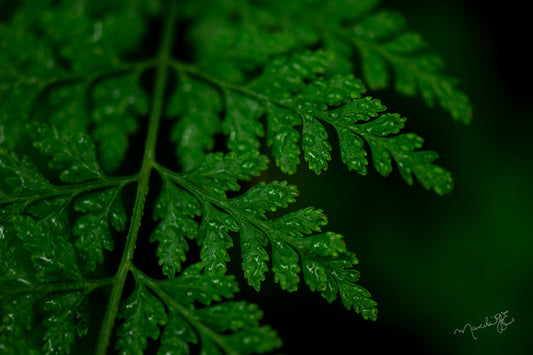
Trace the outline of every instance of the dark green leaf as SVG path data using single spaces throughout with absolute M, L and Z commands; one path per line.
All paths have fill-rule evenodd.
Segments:
M 261 284 L 265 279 L 265 272 L 269 270 L 266 262 L 269 261 L 269 255 L 265 249 L 267 238 L 261 231 L 254 226 L 248 223 L 244 223 L 241 232 L 242 267 L 244 274 L 244 276 L 247 280 L 249 285 L 253 287 L 256 291 L 260 291 Z
M 45 125 L 33 124 L 28 129 L 34 140 L 34 146 L 38 149 L 45 155 L 51 157 L 50 167 L 60 170 L 60 179 L 65 182 L 70 183 L 77 183 L 86 181 L 103 179 L 104 175 L 100 167 L 97 159 L 95 146 L 91 138 L 87 135 L 80 132 L 61 131 L 54 127 L 49 127 Z
M 271 239 L 272 249 L 272 269 L 275 275 L 275 282 L 280 284 L 281 288 L 290 292 L 296 291 L 300 280 L 299 275 L 300 270 L 298 254 L 290 245 L 283 241 L 278 239 Z
M 329 153 L 332 149 L 330 144 L 327 142 L 328 135 L 323 125 L 317 120 L 309 116 L 305 115 L 303 121 L 303 131 L 302 146 L 304 153 L 304 158 L 308 163 L 311 170 L 318 174 L 327 169 L 328 165 L 327 162 L 332 159 Z
M 295 202 L 295 198 L 298 194 L 297 186 L 289 185 L 284 181 L 280 182 L 274 181 L 268 184 L 268 185 L 263 182 L 253 186 L 243 194 L 230 200 L 231 205 L 240 210 L 244 211 L 248 214 L 257 216 L 265 220 L 265 212 L 275 211 L 279 208 L 286 208 L 289 203 Z
M 220 131 L 220 126 L 222 105 L 219 94 L 216 89 L 209 85 L 199 81 L 191 79 L 187 76 L 181 75 L 178 87 L 170 99 L 167 109 L 167 114 L 171 116 L 179 116 L 179 120 L 174 124 L 170 134 L 171 140 L 176 143 L 176 153 L 182 165 L 185 170 L 190 170 L 198 166 L 208 151 L 212 149 L 215 143 L 214 135 Z
M 362 138 L 350 130 L 343 128 L 336 129 L 337 130 L 342 161 L 345 163 L 349 170 L 353 170 L 362 175 L 366 175 L 368 162 L 366 157 L 367 153 L 364 147 L 364 142 Z
M 249 304 L 243 301 L 226 301 L 228 302 L 221 303 L 200 309 L 197 313 L 200 320 L 204 323 L 208 323 L 216 331 L 222 333 L 228 331 L 237 331 L 249 327 L 255 327 L 259 326 L 259 320 L 263 317 L 263 312 L 259 310 L 257 305 L 253 304 Z
M 147 348 L 147 342 L 149 337 L 155 340 L 159 339 L 160 331 L 160 327 L 166 324 L 168 319 L 166 311 L 164 306 L 159 299 L 155 296 L 141 283 L 137 283 L 136 290 L 122 303 L 119 318 L 124 319 L 124 321 L 118 329 L 118 339 L 116 344 L 116 348 L 120 354 L 143 354 L 143 350 Z
M 187 192 L 179 188 L 173 183 L 166 180 L 158 199 L 155 204 L 153 216 L 154 220 L 162 219 L 150 236 L 150 242 L 158 241 L 158 247 L 156 253 L 163 272 L 167 277 L 172 277 L 181 270 L 181 263 L 187 259 L 185 254 L 189 248 L 186 238 L 196 238 L 198 233 L 198 225 L 192 217 L 201 214 L 199 202 Z
M 223 131 L 228 137 L 228 148 L 233 151 L 239 154 L 248 154 L 255 151 L 258 152 L 261 145 L 259 138 L 264 135 L 263 127 L 258 119 L 263 113 L 264 109 L 255 101 L 243 96 L 238 96 L 231 92 L 226 92 L 227 107 L 227 111 L 225 119 L 223 123 Z
M 169 314 L 168 323 L 161 336 L 161 346 L 158 351 L 158 355 L 166 355 L 170 354 L 175 355 L 186 355 L 190 354 L 190 350 L 189 343 L 197 344 L 199 340 L 195 331 L 191 325 L 177 312 L 173 312 Z
M 79 269 L 74 248 L 67 238 L 66 221 L 61 217 L 55 218 L 48 223 L 42 223 L 36 222 L 30 217 L 16 216 L 13 221 L 14 227 L 17 233 L 18 238 L 22 239 L 24 248 L 31 254 L 31 260 L 37 272 L 36 276 L 39 281 L 48 282 L 67 279 L 73 280 L 81 278 L 81 273 Z
M 72 230 L 73 235 L 77 237 L 74 245 L 80 254 L 84 264 L 89 270 L 94 271 L 96 265 L 103 262 L 104 249 L 110 251 L 114 249 L 114 239 L 111 230 L 112 225 L 117 231 L 125 231 L 127 216 L 120 196 L 121 188 L 119 187 L 96 192 L 76 198 L 74 205 L 74 209 L 84 213 L 81 217 L 76 220 Z
M 44 320 L 44 324 L 47 328 L 43 340 L 44 340 L 43 351 L 46 354 L 68 354 L 76 337 L 80 337 L 86 335 L 88 331 L 88 323 L 89 313 L 88 304 L 85 297 L 86 295 L 80 292 L 74 292 L 51 297 L 44 302 L 42 308 L 51 314 Z
M 0 326 L 0 334 L 5 335 L 11 338 L 23 338 L 25 332 L 31 329 L 35 316 L 35 306 L 36 298 L 33 294 L 13 295 L 8 295 L 6 294 L 0 297 L 2 304 L 0 308 L 1 321 Z M 13 285 L 4 284 L 0 281 L 0 286 L 5 289 L 8 287 L 13 287 Z
M 2 150 L 0 150 L 0 178 L 3 183 L 0 187 L 0 191 L 17 194 L 24 192 L 44 192 L 52 189 L 52 185 L 50 183 L 42 174 L 34 163 L 26 157 L 18 157 L 15 153 Z
M 331 303 L 337 296 L 338 292 L 344 305 L 348 309 L 353 308 L 356 312 L 361 314 L 365 319 L 376 320 L 378 312 L 376 306 L 376 302 L 370 298 L 371 296 L 368 291 L 356 283 L 359 279 L 359 272 L 352 268 L 359 262 L 353 253 L 347 252 L 340 257 L 335 259 L 325 260 L 318 260 L 323 267 L 328 269 L 326 286 L 321 295 Z
M 207 275 L 201 272 L 204 265 L 199 264 L 193 264 L 181 272 L 178 277 L 160 282 L 161 287 L 175 298 L 188 305 L 197 301 L 205 305 L 209 305 L 214 301 L 220 301 L 224 298 L 232 298 L 234 293 L 238 291 L 238 285 L 233 276 L 227 276 Z
M 288 174 L 292 174 L 296 172 L 297 166 L 300 162 L 300 149 L 298 144 L 300 137 L 300 133 L 293 127 L 301 124 L 301 119 L 293 112 L 289 110 L 280 108 L 274 105 L 267 105 L 267 143 L 272 146 L 272 150 L 276 165 L 280 167 L 281 171 Z
M 241 188 L 237 181 L 249 181 L 254 176 L 258 176 L 260 172 L 266 169 L 268 160 L 265 156 L 257 155 L 253 153 L 249 155 L 240 156 L 235 153 L 231 153 L 224 155 L 219 153 L 207 155 L 199 168 L 192 171 L 184 176 L 184 178 L 198 186 L 202 186 L 205 191 L 210 193 L 214 197 L 221 198 L 225 198 L 225 192 L 229 190 L 236 191 Z
M 437 100 L 444 109 L 448 111 L 454 119 L 468 123 L 472 117 L 472 108 L 468 98 L 457 86 L 456 80 L 441 73 L 442 61 L 440 57 L 421 51 L 426 48 L 426 44 L 417 33 L 405 30 L 405 19 L 399 13 L 387 11 L 380 11 L 354 27 L 352 34 L 353 42 L 360 52 L 363 65 L 363 73 L 368 84 L 373 89 L 384 88 L 389 85 L 390 67 L 394 73 L 395 81 L 394 86 L 396 90 L 407 95 L 414 95 L 418 91 L 430 107 Z
M 310 207 L 304 209 L 298 210 L 287 214 L 277 219 L 272 221 L 270 225 L 279 233 L 290 236 L 300 236 L 304 234 L 309 234 L 320 231 L 322 226 L 327 225 L 327 219 L 322 210 L 318 210 Z
M 230 261 L 230 256 L 226 250 L 234 245 L 231 237 L 228 231 L 238 231 L 239 229 L 232 217 L 225 213 L 218 210 L 210 205 L 207 205 L 204 212 L 204 215 L 197 240 L 201 246 L 200 257 L 205 267 L 206 273 L 213 275 L 223 274 L 227 271 L 226 263 Z
M 92 97 L 95 107 L 93 111 L 93 120 L 96 126 L 93 132 L 93 137 L 98 148 L 99 156 L 105 171 L 115 171 L 124 158 L 129 145 L 129 136 L 136 132 L 138 127 L 138 115 L 146 115 L 148 111 L 148 99 L 145 93 L 139 85 L 139 77 L 132 75 L 128 76 L 111 78 L 99 83 L 92 91 Z

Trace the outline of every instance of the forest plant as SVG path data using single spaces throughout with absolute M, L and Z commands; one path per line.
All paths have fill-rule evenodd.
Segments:
M 322 211 L 311 207 L 284 213 L 270 213 L 295 202 L 298 188 L 284 181 L 265 181 L 262 175 L 271 161 L 284 173 L 293 175 L 302 159 L 316 175 L 327 169 L 333 140 L 327 132 L 336 132 L 341 158 L 347 168 L 365 176 L 369 160 L 380 175 L 388 176 L 395 167 L 410 186 L 415 177 L 423 187 L 443 196 L 454 189 L 450 172 L 434 163 L 438 153 L 422 149 L 423 138 L 413 133 L 403 133 L 406 117 L 390 112 L 380 100 L 365 93 L 392 85 L 402 95 L 421 95 L 430 106 L 436 102 L 457 120 L 467 123 L 472 113 L 467 97 L 457 89 L 455 80 L 442 74 L 440 57 L 427 52 L 420 35 L 406 29 L 404 18 L 396 12 L 380 9 L 377 0 L 288 0 L 280 1 L 214 0 L 192 1 L 136 0 L 21 0 L 0 5 L 0 351 L 7 354 L 70 354 L 77 338 L 96 332 L 95 353 L 141 354 L 153 338 L 159 354 L 187 354 L 199 348 L 203 354 L 245 354 L 271 352 L 282 345 L 276 331 L 260 323 L 262 313 L 254 303 L 231 300 L 239 288 L 236 277 L 227 271 L 230 258 L 242 258 L 242 276 L 258 292 L 269 270 L 283 291 L 296 292 L 301 280 L 331 303 L 338 297 L 346 307 L 373 321 L 377 316 L 376 302 L 358 282 L 357 259 L 347 248 L 340 234 L 321 231 L 328 221 Z M 153 244 L 160 270 L 146 267 L 152 257 L 135 246 L 146 239 Z M 106 295 L 103 319 L 90 311 L 93 294 Z M 240 244 L 241 255 L 235 255 L 235 244 Z

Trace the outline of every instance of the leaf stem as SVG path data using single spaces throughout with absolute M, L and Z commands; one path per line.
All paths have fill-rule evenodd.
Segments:
M 223 336 L 219 334 L 200 321 L 192 309 L 181 304 L 173 297 L 167 293 L 164 289 L 160 287 L 160 284 L 168 280 L 156 281 L 147 276 L 139 270 L 132 266 L 132 272 L 161 299 L 171 310 L 179 312 L 201 335 L 209 337 L 213 341 L 221 348 L 226 355 L 238 355 L 241 353 L 234 349 L 226 341 Z
M 13 294 L 28 294 L 32 293 L 36 294 L 43 293 L 53 293 L 83 290 L 91 291 L 98 288 L 110 285 L 113 283 L 113 279 L 109 278 L 103 278 L 105 279 L 87 280 L 72 282 L 57 283 L 47 284 L 45 283 L 25 285 L 24 287 L 10 287 L 2 291 L 6 294 L 12 295 Z
M 240 212 L 229 203 L 212 196 L 204 191 L 193 183 L 188 180 L 186 174 L 182 174 L 176 173 L 158 164 L 155 167 L 163 177 L 170 179 L 192 194 L 204 205 L 207 203 L 211 203 L 227 212 L 238 221 L 242 228 L 243 221 L 247 221 L 258 228 L 269 236 L 273 236 L 293 246 L 301 255 L 301 246 L 295 243 L 293 239 L 289 238 L 279 231 L 269 225 L 266 220 L 263 220 L 254 216 Z
M 165 92 L 168 76 L 168 69 L 171 56 L 177 11 L 177 1 L 169 1 L 170 6 L 165 23 L 159 52 L 156 63 L 156 76 L 148 127 L 143 159 L 139 176 L 138 187 L 129 231 L 123 256 L 117 272 L 114 278 L 114 283 L 105 315 L 103 321 L 95 354 L 100 355 L 105 355 L 109 344 L 127 276 L 131 270 L 133 257 L 149 188 L 150 176 L 155 163 L 155 151 L 160 122 L 163 111 Z
M 244 86 L 240 86 L 217 78 L 196 68 L 195 66 L 191 65 L 174 60 L 170 63 L 176 70 L 185 72 L 195 77 L 204 81 L 212 84 L 222 89 L 226 89 L 231 90 L 235 92 L 240 93 L 251 98 L 275 104 L 275 105 L 292 110 L 292 108 L 286 107 L 283 103 L 270 98 L 257 92 L 250 90 Z
M 24 194 L 12 196 L 8 195 L 0 201 L 0 205 L 12 204 L 21 201 L 28 201 L 31 203 L 37 200 L 42 200 L 58 196 L 69 195 L 76 196 L 89 191 L 120 185 L 122 187 L 130 183 L 136 182 L 139 178 L 138 174 L 132 176 L 128 176 L 116 178 L 112 177 L 105 180 L 92 181 L 85 183 L 53 186 L 54 189 L 49 191 L 43 192 L 37 191 L 30 194 Z

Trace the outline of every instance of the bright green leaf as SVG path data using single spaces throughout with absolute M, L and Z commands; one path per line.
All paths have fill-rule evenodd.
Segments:
M 269 255 L 265 248 L 267 242 L 267 238 L 262 232 L 252 225 L 246 222 L 242 228 L 241 235 L 242 267 L 244 276 L 248 282 L 256 291 L 260 291 L 261 284 L 265 279 L 265 272 L 269 270 L 266 262 L 269 261 Z
M 329 153 L 332 149 L 330 144 L 327 142 L 328 135 L 323 125 L 317 120 L 308 116 L 304 116 L 303 123 L 304 121 L 303 128 L 302 146 L 304 153 L 304 158 L 308 163 L 311 170 L 318 174 L 327 169 L 328 165 L 327 162 L 332 159 Z
M 271 239 L 272 247 L 272 267 L 275 277 L 275 282 L 280 284 L 281 288 L 290 292 L 296 291 L 300 280 L 299 275 L 300 270 L 298 254 L 290 245 L 279 239 Z

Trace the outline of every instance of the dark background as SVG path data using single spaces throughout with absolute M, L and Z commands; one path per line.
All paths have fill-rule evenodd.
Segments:
M 460 79 L 460 88 L 469 94 L 474 106 L 474 120 L 467 126 L 453 121 L 447 113 L 438 108 L 426 108 L 420 98 L 406 98 L 393 92 L 383 91 L 370 94 L 382 99 L 392 112 L 399 112 L 409 118 L 406 131 L 416 132 L 426 139 L 425 148 L 438 151 L 442 157 L 436 162 L 452 171 L 457 190 L 445 197 L 439 197 L 417 185 L 408 187 L 397 173 L 383 179 L 371 170 L 365 178 L 349 172 L 341 165 L 338 151 L 333 151 L 334 159 L 329 170 L 319 177 L 303 170 L 288 181 L 300 187 L 299 207 L 312 206 L 324 209 L 330 220 L 328 229 L 343 234 L 349 247 L 360 258 L 361 284 L 372 292 L 380 311 L 377 322 L 365 321 L 352 311 L 347 311 L 337 299 L 331 306 L 317 294 L 306 291 L 290 294 L 280 291 L 271 278 L 265 283 L 264 292 L 258 294 L 243 287 L 243 297 L 258 303 L 265 312 L 265 322 L 278 330 L 285 343 L 284 351 L 288 354 L 357 354 L 406 351 L 412 354 L 530 354 L 532 346 L 533 314 L 531 281 L 533 240 L 532 205 L 533 189 L 532 146 L 530 137 L 533 127 L 530 107 L 533 81 L 530 50 L 532 27 L 527 2 L 490 2 L 449 0 L 427 1 L 401 1 L 383 1 L 383 7 L 400 10 L 406 17 L 410 28 L 422 34 L 432 51 L 440 54 L 447 64 L 446 73 Z M 495 327 L 477 330 L 475 341 L 470 334 L 454 334 L 454 330 L 468 324 L 477 325 L 496 314 L 508 310 L 507 322 L 514 320 L 503 333 L 498 333 Z

